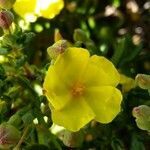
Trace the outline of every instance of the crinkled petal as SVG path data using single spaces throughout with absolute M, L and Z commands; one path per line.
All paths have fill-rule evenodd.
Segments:
M 108 123 L 112 121 L 120 111 L 121 107 L 121 103 L 122 97 L 121 92 L 117 89 L 113 87 L 109 86 L 102 86 L 100 87 L 96 87 L 88 88 L 85 93 L 85 95 L 84 95 L 87 102 L 93 110 L 96 116 L 95 118 L 98 122 L 103 123 Z
M 64 107 L 70 100 L 70 94 L 62 80 L 59 79 L 58 75 L 57 75 L 53 66 L 50 66 L 47 72 L 44 82 L 43 86 L 45 93 L 45 94 L 47 97 L 52 106 L 56 109 L 60 109 Z
M 61 110 L 57 111 L 58 110 L 52 110 L 52 119 L 54 123 L 64 127 L 69 130 L 74 132 L 77 131 L 84 126 L 93 119 L 94 119 L 95 115 L 92 110 L 85 101 L 82 97 L 78 97 L 80 98 L 74 99 L 65 107 Z
M 65 52 L 58 56 L 58 57 L 54 65 L 55 70 L 58 75 L 62 81 L 64 81 L 69 87 L 72 86 L 73 83 L 79 81 L 77 80 L 81 80 L 81 78 L 84 72 L 89 60 L 89 52 L 85 49 L 81 48 L 77 48 L 73 47 L 72 48 L 68 48 Z
M 89 63 L 85 72 L 85 75 L 83 79 L 85 84 L 88 86 L 115 86 L 119 83 L 120 77 L 119 73 L 118 72 L 112 63 L 113 62 L 111 62 L 105 58 L 100 56 L 93 55 L 90 59 Z

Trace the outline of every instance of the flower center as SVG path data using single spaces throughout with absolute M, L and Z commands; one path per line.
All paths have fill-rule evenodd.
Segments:
M 77 83 L 74 84 L 71 88 L 71 92 L 72 96 L 76 97 L 77 96 L 81 96 L 83 94 L 85 87 L 83 84 L 77 82 Z

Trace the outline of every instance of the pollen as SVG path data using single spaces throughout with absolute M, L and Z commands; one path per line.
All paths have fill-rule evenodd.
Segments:
M 71 92 L 72 96 L 76 97 L 79 96 L 83 95 L 83 94 L 85 87 L 83 84 L 77 82 L 77 83 L 74 84 L 71 88 Z

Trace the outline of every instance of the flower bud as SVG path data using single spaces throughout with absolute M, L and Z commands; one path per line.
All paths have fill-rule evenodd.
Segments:
M 85 141 L 87 142 L 91 142 L 93 139 L 93 135 L 89 133 L 89 135 L 88 133 L 85 137 Z
M 150 89 L 150 75 L 142 74 L 138 74 L 135 79 L 136 82 L 139 87 L 143 89 Z
M 16 0 L 0 0 L 0 7 L 4 9 L 11 9 Z
M 14 145 L 17 144 L 17 143 L 19 140 L 21 136 L 20 137 L 20 132 L 13 126 L 7 123 L 2 123 L 0 126 L 0 149 L 8 149 Z
M 63 40 L 63 38 L 61 34 L 60 33 L 59 29 L 55 29 L 54 38 L 55 43 L 56 42 L 60 40 Z
M 145 105 L 140 105 L 140 106 L 133 108 L 132 115 L 133 113 L 133 116 L 137 119 L 135 120 L 137 125 L 140 129 L 150 131 L 150 107 Z
M 70 2 L 66 5 L 66 9 L 70 12 L 72 13 L 76 10 L 77 6 L 77 2 L 73 1 L 71 2 Z
M 9 11 L 1 11 L 0 14 L 0 27 L 2 27 L 4 29 L 8 29 L 11 25 L 13 21 L 14 17 L 12 13 Z
M 59 54 L 63 53 L 65 50 L 65 49 L 69 47 L 68 42 L 65 40 L 60 40 L 58 41 L 54 44 L 52 46 L 48 47 L 47 51 L 50 57 L 50 58 L 55 60 Z
M 75 148 L 80 147 L 82 144 L 84 139 L 84 135 L 82 131 L 76 132 L 71 132 L 66 130 L 63 132 L 63 136 L 62 140 L 65 146 L 66 145 L 68 147 Z
M 79 41 L 83 42 L 87 42 L 89 39 L 84 31 L 80 29 L 75 29 L 73 37 L 74 37 L 74 41 L 77 41 L 75 42 Z

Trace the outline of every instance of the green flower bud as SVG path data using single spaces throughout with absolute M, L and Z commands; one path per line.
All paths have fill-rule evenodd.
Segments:
M 133 113 L 133 116 L 137 119 L 135 120 L 137 125 L 140 129 L 150 131 L 150 107 L 145 105 L 140 105 L 140 106 L 133 108 L 132 115 Z
M 75 29 L 73 37 L 75 42 L 76 41 L 77 42 L 78 41 L 82 41 L 83 43 L 88 41 L 89 39 L 84 31 L 80 29 Z
M 150 75 L 142 74 L 138 74 L 135 79 L 136 82 L 139 87 L 143 89 L 150 89 Z
M 0 7 L 4 9 L 11 9 L 16 0 L 0 0 Z
M 8 149 L 13 146 L 16 145 L 19 140 L 21 136 L 20 137 L 20 132 L 13 126 L 7 123 L 2 123 L 0 126 L 0 148 L 3 149 Z
M 56 42 L 60 40 L 63 40 L 63 38 L 61 34 L 60 33 L 59 29 L 55 29 L 54 38 L 55 43 Z
M 52 46 L 48 47 L 47 51 L 50 57 L 50 58 L 55 60 L 59 54 L 63 53 L 66 49 L 67 48 L 69 47 L 69 43 L 65 40 L 60 40 L 58 41 L 54 44 Z
M 106 40 L 110 40 L 112 36 L 112 31 L 110 27 L 106 26 L 103 27 L 102 26 L 99 32 L 99 35 L 101 39 Z
M 80 147 L 82 145 L 84 138 L 84 133 L 82 131 L 76 132 L 72 132 L 65 130 L 63 132 L 62 140 L 65 146 L 66 145 L 68 147 L 75 148 Z
M 4 29 L 8 29 L 11 25 L 14 19 L 14 18 L 13 14 L 9 11 L 1 11 L 0 14 L 0 27 Z

